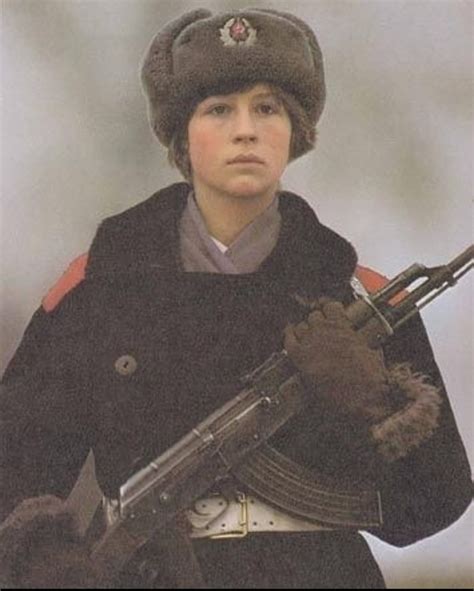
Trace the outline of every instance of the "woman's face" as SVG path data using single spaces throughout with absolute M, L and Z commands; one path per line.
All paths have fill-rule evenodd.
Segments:
M 235 197 L 252 197 L 276 191 L 281 176 L 288 162 L 291 136 L 291 124 L 289 116 L 283 105 L 267 84 L 257 84 L 249 90 L 220 96 L 210 96 L 198 105 L 189 121 L 188 130 L 189 155 L 191 163 L 194 187 L 196 191 L 213 191 Z

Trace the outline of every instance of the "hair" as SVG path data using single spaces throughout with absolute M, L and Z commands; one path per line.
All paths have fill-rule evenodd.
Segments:
M 268 85 L 283 105 L 289 116 L 291 123 L 291 134 L 289 158 L 289 163 L 314 148 L 316 139 L 316 131 L 311 124 L 305 111 L 293 95 L 273 84 Z M 190 106 L 178 125 L 171 139 L 168 149 L 168 160 L 172 166 L 177 168 L 188 182 L 192 184 L 192 169 L 188 146 L 188 125 L 197 104 L 207 97 L 199 96 Z M 242 92 L 251 88 L 256 84 L 252 82 L 248 84 L 239 84 L 232 88 L 226 88 L 224 93 Z M 221 94 L 219 88 L 206 95 Z

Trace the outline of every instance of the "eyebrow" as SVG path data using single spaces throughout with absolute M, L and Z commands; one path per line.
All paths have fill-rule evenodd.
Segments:
M 272 97 L 277 99 L 279 98 L 277 94 L 275 92 L 269 91 L 267 92 L 258 93 L 257 95 L 254 95 L 254 98 L 261 98 Z
M 279 100 L 279 96 L 274 92 L 270 91 L 267 91 L 256 94 L 251 98 L 266 98 L 271 97 L 276 99 Z M 231 96 L 228 94 L 223 94 L 221 95 L 212 95 L 208 97 L 205 98 L 202 102 L 202 103 L 206 102 L 210 100 L 219 100 L 226 99 L 224 98 Z M 237 93 L 230 93 L 233 94 L 239 94 Z

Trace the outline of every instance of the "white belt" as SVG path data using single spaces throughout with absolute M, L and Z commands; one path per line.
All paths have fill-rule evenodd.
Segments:
M 255 497 L 241 493 L 237 493 L 237 500 L 229 500 L 218 494 L 197 500 L 192 509 L 185 511 L 192 526 L 191 538 L 222 538 L 245 537 L 249 532 L 316 531 L 331 529 L 317 524 L 293 517 L 264 503 Z

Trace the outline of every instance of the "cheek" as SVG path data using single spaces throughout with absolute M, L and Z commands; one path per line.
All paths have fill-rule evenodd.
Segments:
M 290 149 L 291 135 L 291 127 L 285 127 L 278 127 L 271 130 L 268 137 L 269 145 L 271 145 L 273 149 L 276 160 L 284 162 L 285 164 L 288 162 Z
M 194 129 L 190 126 L 188 135 L 189 147 L 189 153 L 193 169 L 196 170 L 208 168 L 212 165 L 213 159 L 213 155 L 215 155 L 219 147 L 218 137 L 217 139 L 215 132 L 201 127 L 198 129 Z

